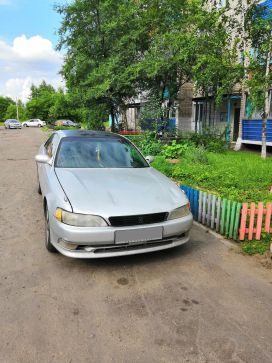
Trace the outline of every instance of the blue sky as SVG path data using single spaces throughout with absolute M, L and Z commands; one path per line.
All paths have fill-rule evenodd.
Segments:
M 53 8 L 56 3 L 61 4 L 65 3 L 69 0 L 0 0 L 0 95 L 9 96 L 13 98 L 19 98 L 26 102 L 28 98 L 30 87 L 32 83 L 37 84 L 44 80 L 56 87 L 64 87 L 64 83 L 59 74 L 63 60 L 63 56 L 55 50 L 58 39 L 56 32 L 60 25 L 61 17 L 55 12 Z
M 39 35 L 52 41 L 55 46 L 57 42 L 57 37 L 55 33 L 59 26 L 61 18 L 53 9 L 54 3 L 60 3 L 60 1 L 50 0 L 0 0 L 0 19 L 0 38 L 1 38 L 8 42 L 12 42 L 13 39 L 18 36 L 24 34 L 28 37 Z

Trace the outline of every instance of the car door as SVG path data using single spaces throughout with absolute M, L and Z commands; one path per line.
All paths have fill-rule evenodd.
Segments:
M 35 119 L 31 120 L 31 122 L 33 127 L 37 127 L 38 125 L 38 121 Z
M 49 156 L 52 161 L 52 165 L 46 164 L 38 163 L 38 173 L 39 177 L 40 185 L 43 195 L 47 195 L 49 188 L 49 181 L 50 175 L 53 171 L 54 170 L 53 163 L 59 141 L 59 136 L 55 134 L 54 133 L 40 149 L 40 154 L 47 155 Z

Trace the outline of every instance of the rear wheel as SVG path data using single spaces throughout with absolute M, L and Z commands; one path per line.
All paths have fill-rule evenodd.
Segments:
M 52 253 L 56 253 L 57 252 L 56 248 L 52 245 L 51 241 L 50 232 L 49 213 L 47 207 L 46 206 L 45 213 L 45 245 L 47 250 Z
M 23 127 L 27 127 L 27 124 L 24 124 Z

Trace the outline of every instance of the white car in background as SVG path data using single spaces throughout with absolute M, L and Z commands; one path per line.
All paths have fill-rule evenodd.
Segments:
M 25 127 L 42 127 L 46 126 L 46 125 L 45 121 L 43 121 L 39 119 L 31 119 L 29 120 L 28 120 L 22 123 L 22 126 Z

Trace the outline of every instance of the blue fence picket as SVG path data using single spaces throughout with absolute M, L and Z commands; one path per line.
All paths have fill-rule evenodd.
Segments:
M 190 203 L 191 209 L 193 215 L 196 220 L 198 219 L 199 207 L 199 191 L 193 188 L 183 185 L 180 186 L 180 187 L 185 193 Z
M 198 190 L 194 190 L 193 202 L 194 210 L 194 217 L 196 221 L 198 218 L 198 212 L 199 196 L 199 192 Z

